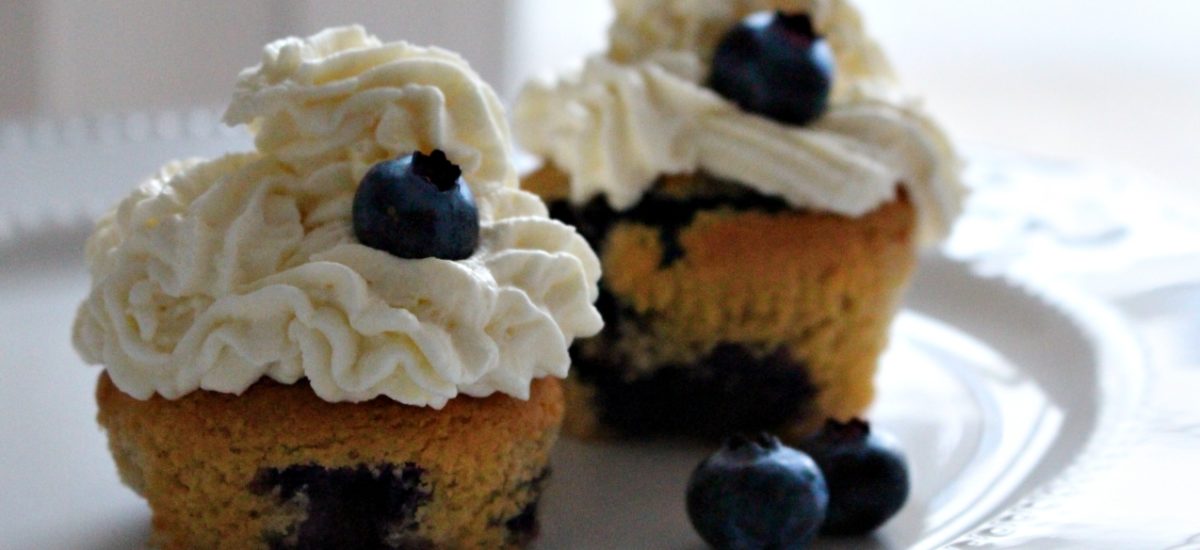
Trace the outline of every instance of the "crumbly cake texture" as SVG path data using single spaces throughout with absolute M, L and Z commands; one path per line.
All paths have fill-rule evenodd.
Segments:
M 572 350 L 573 366 L 567 385 L 567 431 L 577 436 L 682 434 L 712 436 L 750 430 L 807 432 L 829 418 L 847 419 L 862 413 L 872 401 L 877 360 L 887 342 L 889 327 L 916 262 L 916 211 L 902 190 L 898 198 L 859 218 L 796 209 L 739 185 L 698 174 L 662 178 L 635 208 L 615 213 L 600 198 L 580 207 L 565 202 L 569 177 L 551 164 L 528 176 L 522 185 L 552 203 L 552 214 L 578 226 L 600 255 L 604 274 L 599 306 L 608 324 L 600 336 L 576 343 Z
M 305 383 L 288 386 L 262 380 L 240 396 L 200 391 L 172 401 L 156 396 L 144 402 L 125 395 L 102 373 L 98 384 L 99 422 L 105 428 L 122 480 L 147 500 L 153 509 L 154 544 L 161 548 L 522 548 L 537 532 L 536 507 L 548 470 L 549 453 L 563 418 L 564 400 L 561 383 L 553 378 L 534 381 L 528 402 L 500 394 L 481 399 L 460 396 L 440 410 L 403 405 L 382 397 L 359 404 L 323 402 Z

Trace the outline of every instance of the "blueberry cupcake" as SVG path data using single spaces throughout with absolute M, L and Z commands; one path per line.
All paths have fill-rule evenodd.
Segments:
M 146 499 L 153 511 L 154 543 L 163 548 L 328 548 L 521 547 L 537 533 L 536 505 L 565 409 L 561 380 L 569 370 L 569 346 L 576 337 L 595 335 L 603 324 L 594 306 L 600 262 L 576 230 L 550 218 L 541 199 L 518 188 L 507 124 L 498 97 L 459 56 L 444 50 L 381 42 L 355 26 L 269 44 L 259 65 L 242 72 L 225 120 L 253 131 L 256 150 L 212 159 L 170 163 L 100 221 L 85 250 L 94 284 L 76 319 L 73 342 L 86 361 L 104 366 L 97 389 L 100 417 L 122 480 Z
M 958 158 L 941 130 L 900 89 L 879 47 L 865 34 L 858 12 L 843 0 L 615 0 L 617 17 L 610 31 L 610 50 L 587 59 L 581 69 L 560 78 L 530 82 L 514 108 L 519 144 L 544 159 L 543 167 L 525 177 L 524 186 L 550 201 L 552 216 L 575 225 L 600 254 L 604 274 L 599 306 L 607 324 L 601 335 L 573 346 L 574 368 L 567 384 L 567 430 L 580 435 L 715 435 L 754 430 L 806 431 L 828 418 L 853 419 L 873 402 L 875 368 L 919 250 L 942 239 L 959 211 L 963 195 Z

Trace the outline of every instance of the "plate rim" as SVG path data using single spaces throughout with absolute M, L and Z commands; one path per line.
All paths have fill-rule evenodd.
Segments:
M 1024 517 L 1019 510 L 1042 504 L 1056 495 L 1075 478 L 1095 467 L 1102 458 L 1109 456 L 1134 432 L 1128 423 L 1146 398 L 1152 373 L 1148 347 L 1125 316 L 1099 296 L 1071 284 L 1067 280 L 1028 271 L 998 270 L 982 262 L 954 258 L 939 250 L 923 254 L 917 268 L 947 269 L 965 277 L 1013 292 L 1041 307 L 1060 316 L 1088 345 L 1095 355 L 1089 366 L 1096 376 L 1095 399 L 1097 408 L 1093 427 L 1081 446 L 1063 466 L 1032 488 L 999 498 L 1002 503 L 975 521 L 963 525 L 952 522 L 924 535 L 912 549 L 947 548 L 968 548 L 1003 537 Z

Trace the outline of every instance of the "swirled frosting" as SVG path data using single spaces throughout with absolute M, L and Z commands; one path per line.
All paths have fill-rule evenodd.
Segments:
M 171 162 L 99 222 L 85 249 L 94 284 L 76 319 L 74 343 L 87 362 L 104 364 L 116 386 L 134 397 L 178 397 L 198 389 L 237 394 L 265 376 L 288 385 L 306 377 L 319 397 L 329 401 L 364 401 L 383 395 L 405 404 L 439 408 L 458 395 L 483 396 L 499 392 L 526 399 L 532 378 L 565 375 L 569 365 L 568 346 L 575 337 L 595 334 L 603 324 L 592 303 L 598 294 L 599 262 L 586 243 L 569 227 L 549 219 L 540 199 L 518 189 L 505 113 L 493 91 L 455 53 L 400 43 L 383 44 L 357 26 L 327 30 L 306 39 L 289 38 L 267 45 L 261 64 L 242 72 L 225 121 L 248 126 L 255 134 L 256 151 L 204 161 Z M 466 261 L 406 260 L 359 244 L 352 233 L 352 199 L 362 175 L 379 160 L 440 148 L 461 168 L 480 208 L 481 232 L 479 249 Z
M 514 124 L 521 144 L 571 175 L 571 201 L 581 203 L 602 194 L 615 209 L 629 209 L 661 175 L 702 171 L 743 184 L 765 194 L 783 198 L 793 206 L 859 216 L 894 198 L 901 182 L 918 207 L 921 242 L 932 243 L 945 235 L 961 208 L 960 162 L 945 135 L 914 101 L 901 92 L 889 64 L 878 46 L 866 35 L 858 12 L 844 0 L 614 0 L 618 16 L 610 31 L 610 51 L 587 59 L 582 69 L 557 80 L 540 79 L 527 86 L 517 101 Z M 815 123 L 802 127 L 786 125 L 743 110 L 703 85 L 713 53 L 722 36 L 745 16 L 764 9 L 808 13 L 835 53 L 837 72 L 829 108 Z

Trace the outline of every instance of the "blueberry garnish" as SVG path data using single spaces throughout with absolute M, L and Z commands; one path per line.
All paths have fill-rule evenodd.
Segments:
M 800 443 L 800 447 L 814 459 L 824 474 L 830 493 L 828 516 L 821 532 L 833 535 L 860 535 L 874 531 L 899 511 L 907 499 L 909 492 L 909 478 L 906 458 L 895 439 L 872 428 L 866 421 L 856 419 L 846 423 L 830 420 L 822 431 Z
M 835 72 L 835 60 L 828 43 L 816 33 L 808 15 L 777 12 L 759 12 L 747 17 L 724 36 L 715 53 L 708 85 L 714 90 L 747 111 L 760 114 L 786 124 L 803 125 L 815 119 L 823 113 L 828 103 Z
M 434 257 L 449 260 L 460 260 L 472 256 L 478 244 L 480 228 L 477 208 L 470 187 L 462 178 L 462 170 L 450 161 L 442 151 L 435 150 L 428 155 L 418 152 L 408 156 L 379 163 L 371 168 L 361 182 L 353 202 L 353 224 L 356 237 L 364 245 L 388 252 L 401 258 L 416 259 Z
M 691 475 L 687 490 L 687 511 L 692 524 L 704 540 L 716 548 L 803 548 L 814 539 L 825 516 L 829 496 L 825 481 L 813 460 L 797 450 L 781 445 L 777 438 L 765 434 L 752 439 L 740 436 L 730 437 L 720 450 L 702 462 Z

